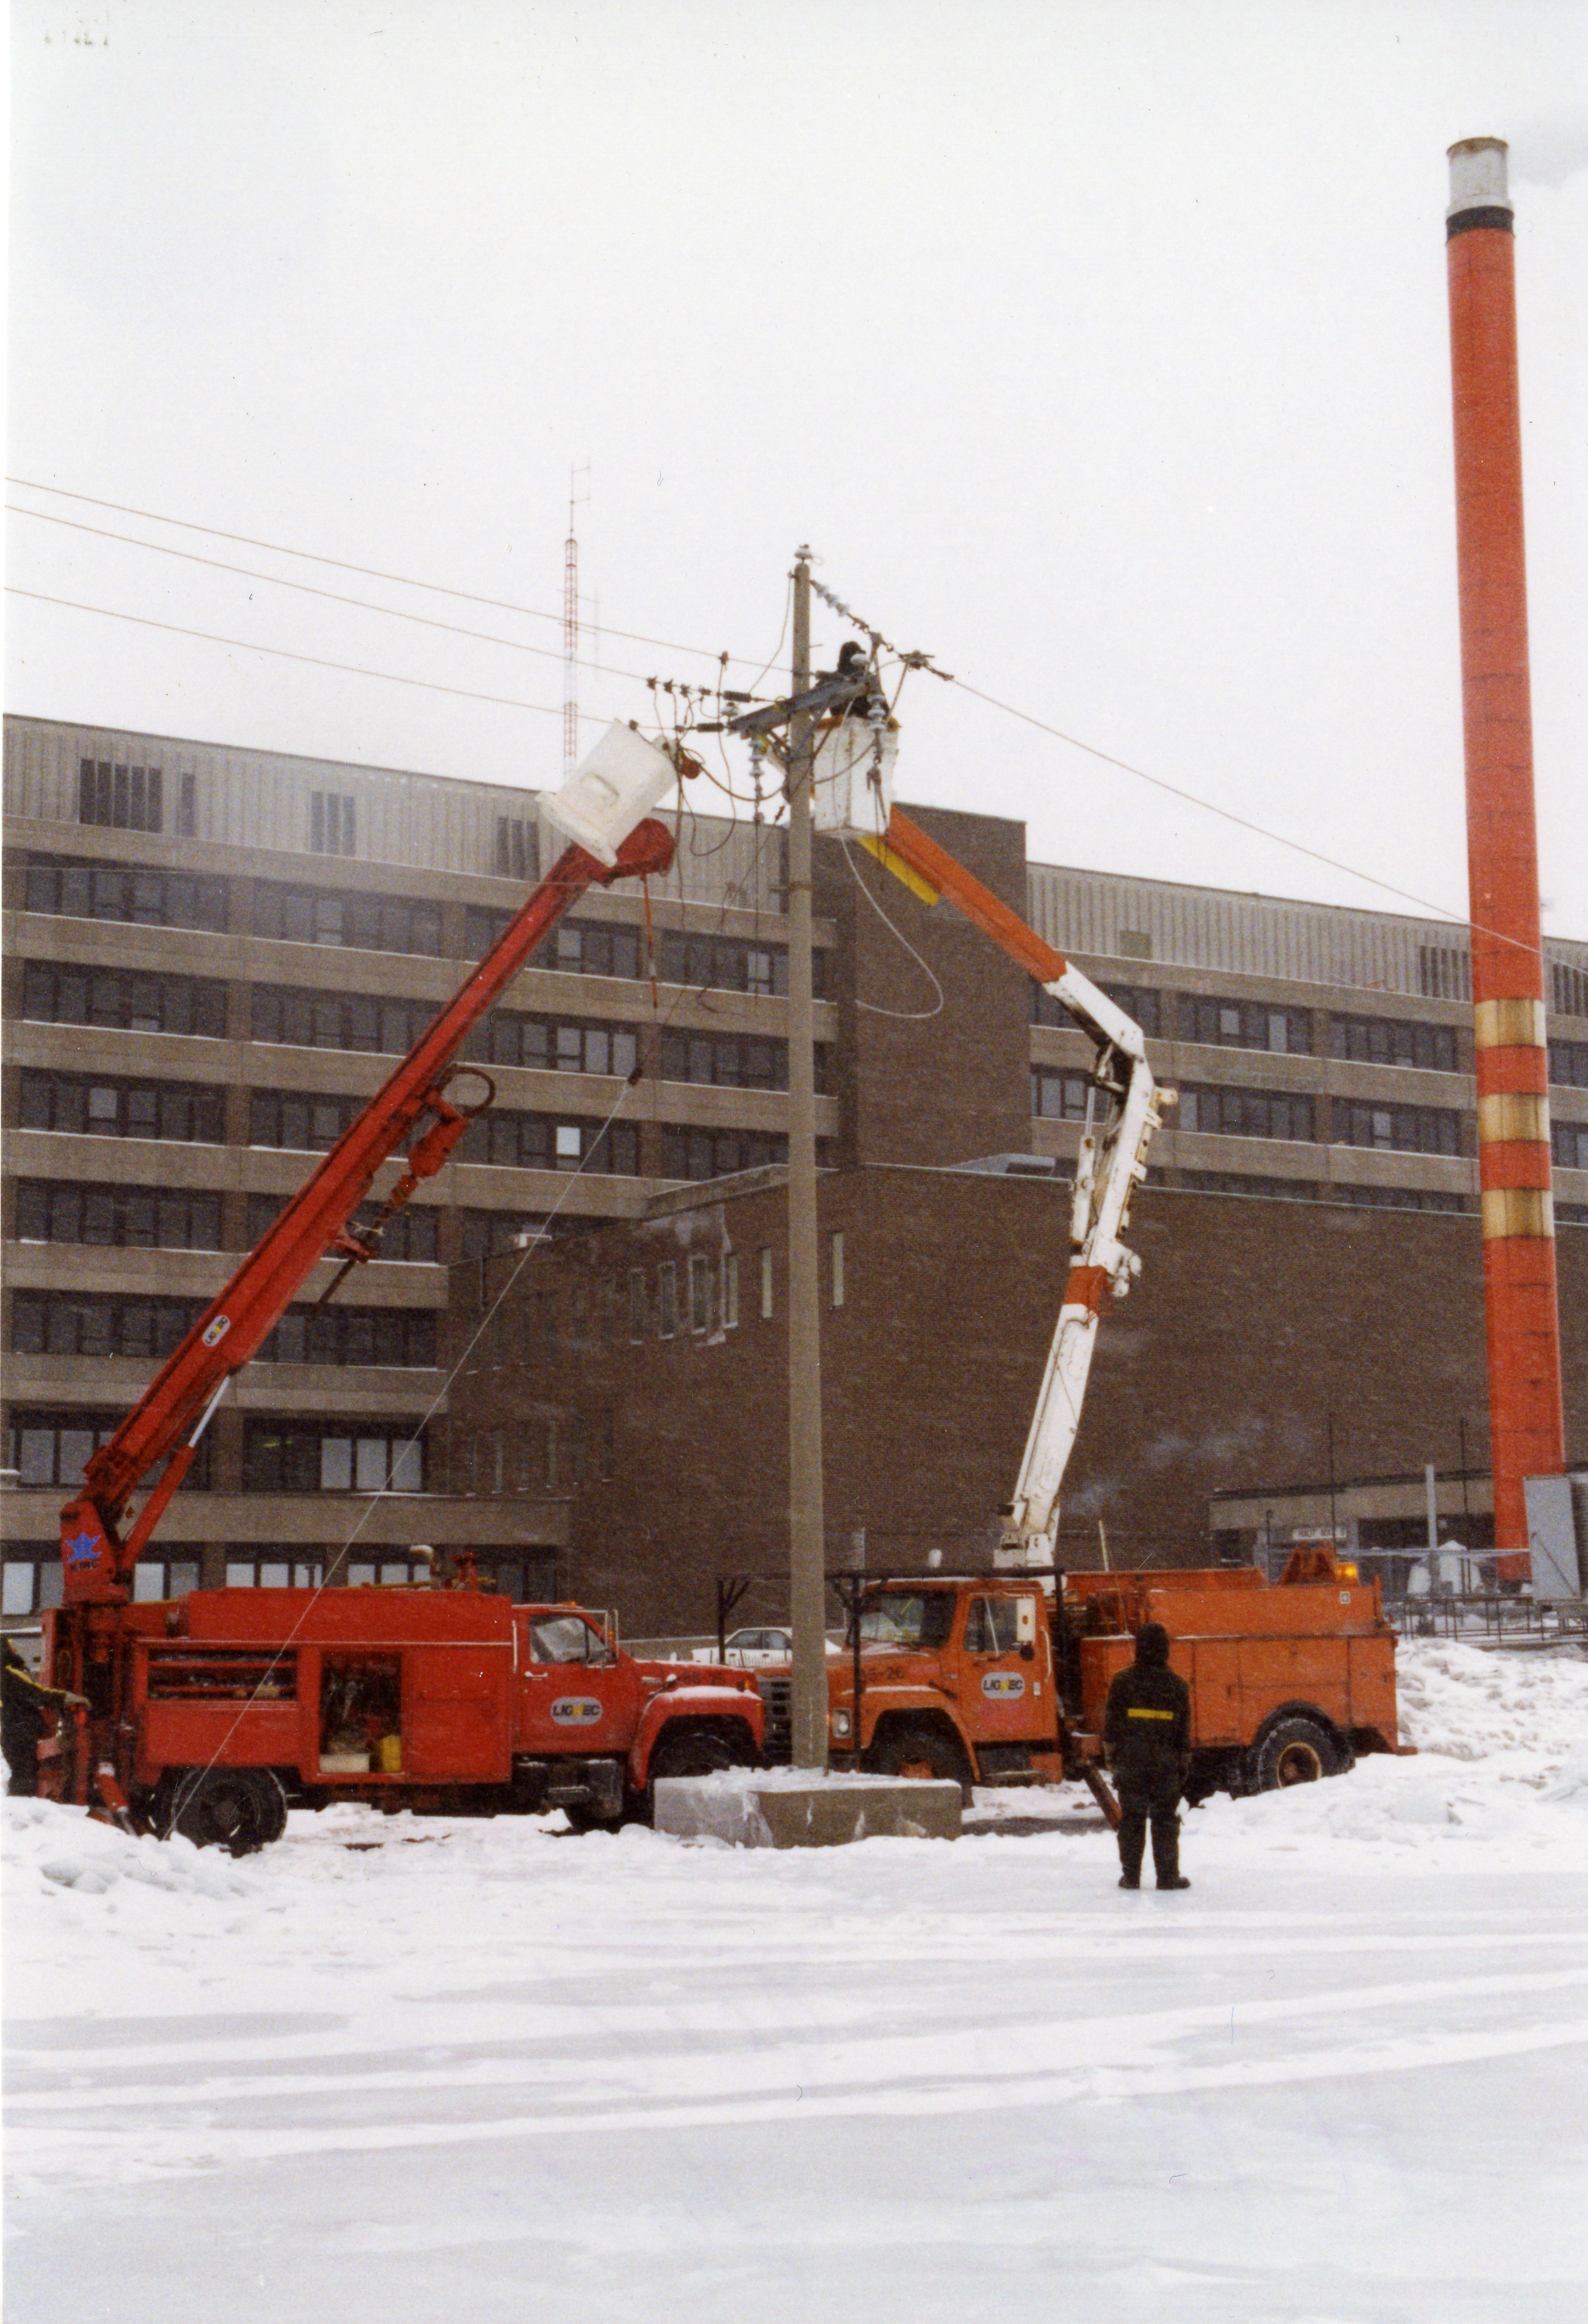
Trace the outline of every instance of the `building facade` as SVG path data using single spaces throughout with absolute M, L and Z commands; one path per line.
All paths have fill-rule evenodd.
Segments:
M 657 1434 L 679 1456 L 654 1470 L 687 1512 L 705 1473 L 688 1432 L 719 1425 L 690 1397 L 638 1425 L 642 1387 L 614 1364 L 599 1396 L 533 1387 L 514 1350 L 631 1349 L 631 1277 L 647 1276 L 647 1327 L 660 1345 L 662 1259 L 618 1257 L 707 1215 L 756 1222 L 721 1247 L 714 1323 L 697 1333 L 689 1268 L 675 1282 L 675 1341 L 727 1342 L 729 1300 L 769 1326 L 761 1369 L 780 1379 L 776 1171 L 787 1150 L 787 965 L 781 831 L 684 813 L 676 869 L 650 895 L 604 890 L 583 901 L 469 1045 L 496 1100 L 371 1264 L 324 1311 L 300 1305 L 223 1402 L 140 1586 L 152 1594 L 207 1582 L 407 1576 L 413 1547 L 473 1548 L 511 1589 L 566 1588 L 664 1609 L 641 1570 L 634 1468 Z M 7 1459 L 5 1612 L 21 1618 L 57 1587 L 56 1514 L 88 1450 L 496 934 L 550 854 L 531 794 L 514 789 L 13 717 L 5 729 L 5 1208 Z M 1027 864 L 1020 827 L 996 818 L 918 810 L 932 835 L 1140 1018 L 1158 1077 L 1181 1089 L 1136 1219 L 1149 1268 L 1217 1317 L 1228 1296 L 1207 1254 L 1257 1271 L 1241 1329 L 1290 1347 L 1332 1332 L 1330 1268 L 1300 1269 L 1299 1250 L 1362 1252 L 1386 1231 L 1382 1298 L 1424 1321 L 1407 1341 L 1353 1297 L 1352 1327 L 1410 1365 L 1445 1328 L 1417 1285 L 1478 1267 L 1474 1119 L 1464 949 L 1446 926 Z M 1022 1379 L 1051 1327 L 1058 1194 L 961 1167 L 1011 1155 L 1063 1178 L 1079 1140 L 1089 1050 L 1022 974 L 954 915 L 908 892 L 856 850 L 817 846 L 818 1115 L 826 1205 L 860 1204 L 838 1248 L 914 1272 L 913 1365 L 934 1380 L 965 1372 L 965 1288 L 946 1260 L 1002 1217 L 997 1302 L 1029 1302 L 1004 1370 L 987 1336 L 985 1407 L 944 1403 L 938 1452 L 899 1508 L 979 1526 L 1029 1406 Z M 1588 945 L 1550 945 L 1552 1102 L 1563 1270 L 1588 1218 Z M 1213 1461 L 1175 1474 L 1200 1538 L 1209 1491 L 1262 1480 Z M 985 1449 L 971 1508 L 941 1486 L 967 1429 Z M 781 1424 L 775 1397 L 757 1425 L 774 1534 Z M 1144 1538 L 1164 1522 L 1149 1496 L 1129 1517 L 1103 1494 L 1094 1513 Z M 1119 1462 L 1165 1473 L 1159 1453 L 1121 1422 Z M 1128 1311 L 1107 1333 L 1098 1382 L 1131 1345 Z M 1482 1415 L 1481 1316 L 1463 1409 Z M 1078 1463 L 1115 1441 L 1090 1410 Z M 712 1558 L 750 1524 L 726 1504 Z M 844 1533 L 886 1530 L 870 1502 Z M 1426 1457 L 1385 1443 L 1391 1466 Z

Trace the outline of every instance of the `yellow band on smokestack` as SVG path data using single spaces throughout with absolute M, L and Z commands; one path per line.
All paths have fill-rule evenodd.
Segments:
M 1546 1189 L 1503 1188 L 1484 1190 L 1482 1195 L 1482 1230 L 1484 1241 L 1506 1239 L 1554 1240 L 1553 1194 Z
M 1524 1047 L 1546 1047 L 1546 1019 L 1543 1001 L 1530 998 L 1509 998 L 1482 1001 L 1474 1008 L 1474 1037 L 1477 1048 Z
M 1547 1145 L 1549 1139 L 1548 1100 L 1539 1095 L 1522 1093 L 1495 1093 L 1482 1098 L 1478 1104 L 1478 1134 L 1481 1141 L 1527 1141 Z

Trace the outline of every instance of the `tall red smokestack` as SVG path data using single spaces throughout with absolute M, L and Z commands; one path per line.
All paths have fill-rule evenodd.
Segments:
M 1503 140 L 1475 137 L 1450 147 L 1451 201 L 1447 217 L 1464 737 L 1480 1163 L 1496 1543 L 1502 1578 L 1525 1579 L 1529 1572 L 1523 1478 L 1564 1471 L 1564 1424 L 1552 1204 L 1546 1035 L 1530 715 L 1512 231 Z

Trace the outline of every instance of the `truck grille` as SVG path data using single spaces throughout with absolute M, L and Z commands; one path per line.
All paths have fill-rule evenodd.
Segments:
M 769 1765 L 788 1765 L 792 1755 L 791 1702 L 791 1677 L 787 1672 L 770 1673 L 758 1671 L 755 1681 L 765 1708 L 764 1758 Z

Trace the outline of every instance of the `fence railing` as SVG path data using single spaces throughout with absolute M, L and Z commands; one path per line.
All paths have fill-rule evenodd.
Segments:
M 1588 1640 L 1588 1601 L 1580 1599 L 1554 1604 L 1509 1593 L 1431 1591 L 1419 1595 L 1383 1597 L 1383 1613 L 1399 1635 L 1409 1637 L 1443 1637 L 1469 1642 L 1533 1646 Z

